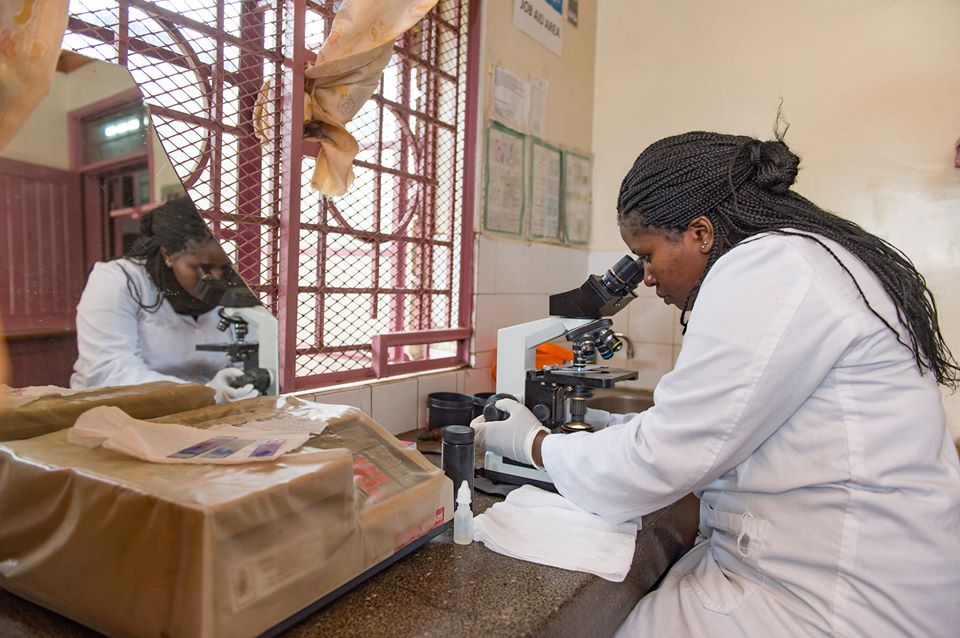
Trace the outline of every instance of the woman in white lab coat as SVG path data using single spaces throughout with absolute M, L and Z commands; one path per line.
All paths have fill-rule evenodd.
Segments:
M 782 141 L 696 132 L 663 139 L 644 150 L 623 182 L 617 207 L 623 241 L 645 261 L 645 280 L 667 304 L 679 306 L 685 337 L 675 368 L 661 379 L 654 392 L 654 406 L 642 414 L 611 416 L 609 426 L 594 433 L 548 435 L 525 407 L 510 401 L 510 419 L 484 425 L 487 449 L 546 467 L 562 495 L 616 523 L 660 509 L 692 491 L 701 499 L 700 536 L 695 547 L 673 566 L 658 589 L 639 601 L 617 636 L 922 636 L 928 638 L 960 635 L 960 466 L 947 429 L 938 384 L 956 389 L 959 369 L 940 333 L 933 296 L 910 261 L 894 247 L 848 221 L 824 211 L 791 190 L 799 160 Z
M 141 217 L 141 236 L 124 258 L 94 264 L 77 309 L 78 356 L 71 379 L 71 387 L 81 389 L 138 384 L 155 381 L 206 383 L 216 391 L 215 399 L 220 403 L 252 397 L 259 394 L 250 383 L 234 389 L 229 382 L 242 376 L 242 370 L 232 367 L 225 353 L 196 351 L 197 344 L 226 343 L 228 336 L 217 328 L 220 319 L 215 305 L 197 297 L 193 292 L 201 277 L 207 275 L 220 279 L 233 275 L 229 259 L 209 230 L 188 197 L 173 199 Z

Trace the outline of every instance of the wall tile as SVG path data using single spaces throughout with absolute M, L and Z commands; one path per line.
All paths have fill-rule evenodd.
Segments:
M 526 274 L 526 280 L 524 292 L 530 294 L 551 294 L 564 290 L 557 287 L 557 283 L 553 273 L 553 266 L 551 262 L 550 245 L 534 243 L 527 246 L 524 255 L 524 262 L 522 266 Z
M 497 242 L 481 234 L 478 238 L 475 255 L 476 271 L 476 287 L 475 292 L 479 294 L 490 293 L 496 292 L 497 254 Z
M 396 434 L 416 429 L 418 414 L 418 382 L 415 378 L 397 382 L 379 384 L 372 386 L 372 411 L 369 415 L 378 423 L 390 432 Z
M 525 267 L 526 255 L 528 248 L 525 243 L 510 241 L 499 241 L 497 245 L 497 258 L 495 288 L 494 292 L 499 294 L 508 293 L 521 293 L 525 291 L 527 279 L 527 271 Z
M 372 410 L 371 395 L 371 390 L 369 386 L 361 386 L 357 387 L 329 392 L 323 392 L 310 396 L 308 400 L 314 401 L 319 403 L 343 405 L 350 405 L 358 408 L 370 416 Z M 301 398 L 307 399 L 307 396 L 301 395 Z
M 491 368 L 476 368 L 464 370 L 464 384 L 462 392 L 470 395 L 482 392 L 490 392 L 495 391 L 495 383 L 491 376 Z
M 621 251 L 589 251 L 588 256 L 587 265 L 589 274 L 594 274 L 601 275 L 614 265 L 620 258 L 629 253 L 628 248 Z
M 644 297 L 634 301 L 628 306 L 629 312 L 629 325 L 627 333 L 636 343 L 647 343 L 669 345 L 674 344 L 674 325 L 677 316 L 672 307 L 664 305 L 661 299 Z
M 582 285 L 588 275 L 588 252 L 584 250 L 557 246 L 548 246 L 548 268 L 552 274 L 551 281 L 552 288 L 547 290 L 548 293 L 562 292 Z
M 527 322 L 547 317 L 549 312 L 549 295 L 528 294 L 520 296 L 519 300 L 521 305 L 521 322 Z
M 628 362 L 626 368 L 638 371 L 638 377 L 637 381 L 624 382 L 629 387 L 634 387 L 646 389 L 653 389 L 663 375 L 672 369 L 674 357 L 673 346 L 669 345 L 660 345 L 644 344 L 637 347 L 637 356 Z
M 482 352 L 491 350 L 496 346 L 497 332 L 499 328 L 517 324 L 522 322 L 521 295 L 494 294 L 496 295 L 476 295 L 476 329 L 475 352 Z
M 495 336 L 497 319 L 496 315 L 497 307 L 497 295 L 491 294 L 478 295 L 475 298 L 475 329 L 474 344 L 475 352 L 479 353 L 490 350 L 495 346 L 496 342 Z
M 477 353 L 474 366 L 472 367 L 478 368 L 491 367 L 495 362 L 495 353 L 492 351 L 485 351 L 487 352 Z

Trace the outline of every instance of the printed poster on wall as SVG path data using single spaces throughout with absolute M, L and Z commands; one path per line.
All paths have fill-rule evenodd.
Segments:
M 523 231 L 524 201 L 524 139 L 523 135 L 496 123 L 491 123 L 487 129 L 485 198 L 484 203 L 484 228 L 491 231 L 521 235 Z
M 562 210 L 563 234 L 565 242 L 573 244 L 585 244 L 589 242 L 591 217 L 592 177 L 592 162 L 591 158 L 566 149 L 563 153 L 563 187 Z
M 561 150 L 536 138 L 532 138 L 530 185 L 531 202 L 530 213 L 530 237 L 536 239 L 548 239 L 561 240 L 560 226 L 561 210 L 560 206 L 561 190 Z
M 489 117 L 516 131 L 527 133 L 528 129 L 530 104 L 530 84 L 501 67 L 495 67 L 493 74 L 493 88 L 491 105 Z
M 562 0 L 515 0 L 514 19 L 514 25 L 532 37 L 538 42 L 557 56 L 562 56 L 563 38 L 563 5 Z

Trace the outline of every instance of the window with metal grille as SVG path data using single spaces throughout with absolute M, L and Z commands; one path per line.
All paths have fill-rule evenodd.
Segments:
M 143 93 L 162 143 L 189 193 L 246 280 L 279 319 L 281 335 L 281 386 L 287 391 L 466 363 L 469 351 L 472 233 L 469 211 L 472 192 L 472 143 L 467 82 L 475 70 L 475 55 L 468 75 L 469 0 L 443 0 L 397 43 L 378 90 L 347 127 L 359 142 L 354 184 L 343 197 L 327 198 L 312 190 L 310 181 L 318 145 L 303 139 L 303 69 L 327 36 L 340 0 L 71 0 L 69 25 L 63 41 L 64 48 L 126 66 Z

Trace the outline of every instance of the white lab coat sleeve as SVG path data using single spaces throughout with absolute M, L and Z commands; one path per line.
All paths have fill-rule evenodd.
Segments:
M 665 507 L 691 491 L 699 489 L 746 459 L 813 393 L 856 336 L 855 320 L 844 304 L 863 303 L 861 299 L 838 299 L 820 289 L 814 270 L 795 246 L 765 238 L 737 246 L 717 262 L 702 285 L 675 369 L 662 378 L 654 393 L 654 406 L 619 427 L 609 427 L 599 432 L 547 436 L 541 449 L 545 467 L 561 493 L 579 505 L 613 521 L 625 521 Z
M 139 307 L 129 292 L 127 279 L 124 275 L 119 264 L 109 262 L 96 264 L 89 277 L 77 309 L 78 367 L 82 363 L 85 388 L 132 385 L 156 381 L 186 382 L 178 377 L 157 372 L 148 368 L 142 356 L 139 333 Z M 149 304 L 153 298 L 143 300 Z

